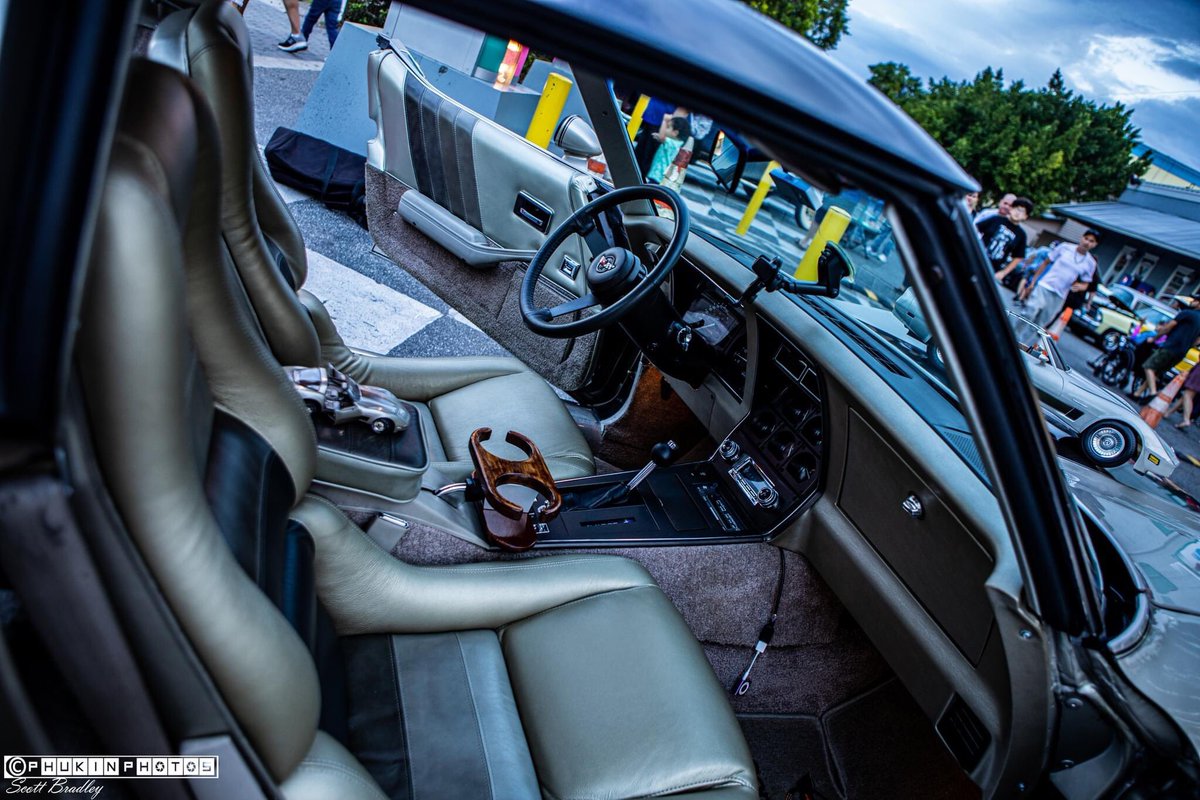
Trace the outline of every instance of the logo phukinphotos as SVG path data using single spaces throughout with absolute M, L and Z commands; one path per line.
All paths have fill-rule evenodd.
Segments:
M 200 779 L 219 778 L 219 756 L 161 756 L 139 755 L 109 756 L 52 756 L 6 755 L 3 759 L 3 777 L 8 780 L 42 778 L 91 779 L 183 778 Z

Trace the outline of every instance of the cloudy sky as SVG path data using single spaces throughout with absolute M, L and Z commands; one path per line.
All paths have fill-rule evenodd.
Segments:
M 1099 102 L 1121 102 L 1136 109 L 1133 118 L 1143 142 L 1200 170 L 1200 0 L 905 0 L 849 0 L 850 36 L 844 37 L 833 55 L 858 73 L 867 74 L 867 64 L 895 60 L 909 65 L 917 76 L 969 79 L 986 66 L 1003 68 L 1006 80 L 1021 79 L 1032 85 L 1043 86 L 1056 68 L 1061 68 L 1069 87 Z

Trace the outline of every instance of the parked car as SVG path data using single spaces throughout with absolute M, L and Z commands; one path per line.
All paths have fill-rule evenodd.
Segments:
M 1073 316 L 1067 325 L 1081 335 L 1094 339 L 1099 347 L 1105 348 L 1110 342 L 1126 335 L 1132 326 L 1141 323 L 1157 325 L 1174 317 L 1175 311 L 1169 304 L 1151 296 L 1124 286 L 1112 287 L 1099 284 L 1091 300 Z
M 1067 325 L 1079 335 L 1092 339 L 1102 350 L 1113 351 L 1136 324 L 1156 326 L 1173 318 L 1178 311 L 1168 302 L 1124 286 L 1109 286 L 1100 285 L 1091 301 L 1074 314 Z M 1200 350 L 1193 347 L 1175 369 L 1182 371 L 1189 370 L 1200 358 Z
M 1029 373 L 1037 370 L 1015 344 L 962 195 L 979 186 L 898 107 L 793 32 L 733 0 L 419 0 L 409 5 L 567 59 L 614 184 L 613 190 L 433 87 L 394 28 L 366 58 L 366 105 L 375 123 L 365 174 L 369 231 L 377 248 L 515 356 L 379 356 L 348 347 L 321 299 L 306 290 L 306 244 L 261 164 L 253 131 L 252 36 L 231 3 L 93 3 L 82 26 L 73 4 L 1 4 L 6 124 L 0 170 L 23 195 L 3 218 L 0 373 L 0 498 L 0 695 L 6 753 L 220 755 L 218 779 L 137 781 L 138 792 L 169 797 L 580 797 L 750 800 L 816 791 L 830 797 L 1190 797 L 1198 791 L 1200 727 L 1194 665 L 1200 636 L 1193 514 L 1121 493 L 1107 473 L 1057 458 Z M 854 265 L 836 244 L 784 264 L 768 236 L 737 236 L 737 214 L 641 182 L 611 91 L 615 81 L 724 120 L 827 198 L 873 197 L 895 238 L 895 257 Z M 295 402 L 282 364 L 326 365 L 411 403 L 415 436 L 363 437 L 362 448 L 331 452 Z M 521 432 L 541 450 L 538 486 L 554 478 L 560 513 L 536 524 L 536 549 L 515 559 L 500 551 L 491 529 L 502 506 L 471 474 L 523 456 L 503 431 Z M 678 442 L 681 464 L 651 454 L 665 438 Z M 850 274 L 873 294 L 838 299 Z M 493 460 L 467 444 L 488 427 Z M 892 335 L 902 286 L 907 329 Z M 509 523 L 525 526 L 541 506 L 525 505 Z
M 1043 408 L 1062 416 L 1066 426 L 1078 435 L 1084 452 L 1099 467 L 1113 467 L 1133 460 L 1136 470 L 1169 476 L 1179 464 L 1173 451 L 1139 415 L 1137 409 L 1118 393 L 1091 380 L 1066 366 L 1051 335 L 1047 331 L 1010 311 L 1010 320 Z
M 325 368 L 285 367 L 285 369 L 308 411 L 314 418 L 327 417 L 337 424 L 358 420 L 369 425 L 374 433 L 383 434 L 405 431 L 410 423 L 410 413 L 405 405 L 389 391 L 377 387 L 361 386 L 353 379 L 330 365 Z

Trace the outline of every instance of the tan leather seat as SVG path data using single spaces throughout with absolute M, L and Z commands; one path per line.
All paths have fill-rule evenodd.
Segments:
M 242 17 L 223 0 L 208 0 L 197 9 L 178 12 L 163 23 L 151 41 L 151 56 L 190 75 L 212 106 L 222 143 L 222 228 L 227 245 L 265 338 L 279 361 L 286 365 L 323 365 L 329 362 L 361 382 L 386 388 L 403 399 L 427 404 L 432 413 L 432 464 L 448 480 L 460 480 L 471 469 L 466 448 L 470 432 L 481 426 L 524 432 L 539 445 L 556 479 L 594 475 L 595 463 L 585 439 L 553 389 L 517 359 L 497 357 L 405 359 L 359 354 L 347 347 L 319 300 L 302 289 L 308 271 L 304 242 L 292 216 L 277 192 L 260 159 L 253 127 L 251 49 L 249 34 Z M 517 450 L 497 441 L 497 453 L 519 458 Z
M 757 797 L 752 761 L 723 691 L 677 611 L 638 564 L 620 558 L 583 555 L 423 569 L 390 558 L 328 502 L 305 494 L 313 475 L 316 445 L 302 405 L 264 343 L 219 235 L 215 135 L 202 98 L 179 73 L 148 62 L 133 63 L 101 199 L 82 307 L 75 359 L 101 477 L 137 552 L 159 586 L 184 636 L 272 780 L 287 798 L 475 797 L 630 798 L 660 796 L 751 799 Z M 317 728 L 335 709 L 323 705 L 318 679 L 334 673 L 329 659 L 315 660 L 277 605 L 307 634 L 296 609 L 315 607 L 317 598 L 333 620 L 345 665 L 348 711 L 341 740 Z M 310 570 L 300 569 L 283 555 L 296 536 L 312 541 Z M 306 571 L 315 576 L 315 597 L 302 591 Z

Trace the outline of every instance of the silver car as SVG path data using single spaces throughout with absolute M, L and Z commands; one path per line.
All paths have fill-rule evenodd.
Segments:
M 1052 338 L 1046 331 L 1010 311 L 1011 322 L 1033 383 L 1045 412 L 1056 416 L 1059 423 L 1078 435 L 1085 455 L 1100 467 L 1114 467 L 1133 459 L 1135 470 L 1168 477 L 1179 464 L 1173 451 L 1139 415 L 1134 407 L 1118 394 L 1078 374 L 1066 366 Z
M 291 367 L 284 368 L 310 413 L 315 418 L 323 414 L 337 424 L 353 421 L 361 421 L 369 424 L 374 433 L 383 434 L 405 431 L 410 423 L 411 417 L 407 407 L 389 391 L 377 387 L 361 386 L 352 378 L 329 365 L 325 368 Z

